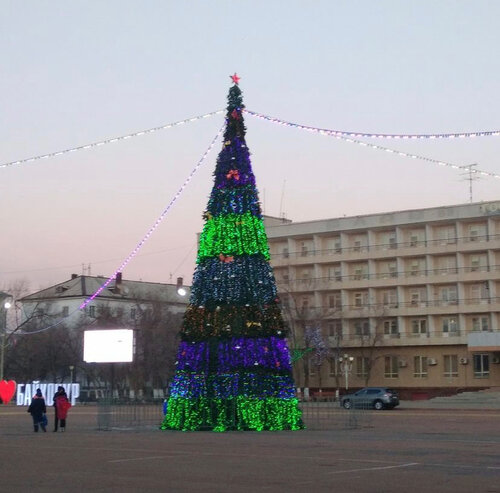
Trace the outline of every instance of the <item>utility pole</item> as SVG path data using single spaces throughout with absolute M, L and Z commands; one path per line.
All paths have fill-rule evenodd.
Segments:
M 7 311 L 11 306 L 12 297 L 9 293 L 0 292 L 0 328 L 1 332 L 0 349 L 0 381 L 4 380 L 4 361 L 6 345 L 7 327 Z

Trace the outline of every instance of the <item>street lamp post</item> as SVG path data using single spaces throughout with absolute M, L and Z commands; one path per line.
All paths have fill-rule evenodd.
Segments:
M 349 354 L 344 354 L 343 356 L 339 357 L 339 360 L 342 374 L 345 376 L 345 386 L 346 392 L 348 389 L 348 382 L 349 374 L 351 371 L 354 359 L 354 357 L 347 355 Z
M 75 367 L 72 365 L 69 366 L 70 374 L 70 383 L 73 383 L 73 372 Z
M 0 381 L 4 380 L 4 360 L 6 344 L 7 326 L 7 311 L 11 306 L 12 297 L 9 293 L 0 292 L 0 328 L 1 332 L 0 351 Z

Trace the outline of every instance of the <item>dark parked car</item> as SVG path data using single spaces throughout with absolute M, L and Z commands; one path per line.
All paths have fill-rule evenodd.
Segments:
M 387 409 L 391 409 L 399 405 L 399 397 L 396 391 L 392 389 L 383 387 L 368 387 L 351 394 L 347 394 L 341 397 L 340 405 L 346 409 L 357 408 L 362 408 L 366 409 L 371 408 L 378 410 Z

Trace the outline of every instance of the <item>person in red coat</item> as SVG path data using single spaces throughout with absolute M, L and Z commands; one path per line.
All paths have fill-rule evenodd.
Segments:
M 61 432 L 65 432 L 67 414 L 68 410 L 71 406 L 66 393 L 63 386 L 59 386 L 57 391 L 53 399 L 53 405 L 55 409 L 55 417 L 54 432 L 57 432 L 58 428 L 58 424 L 60 423 Z

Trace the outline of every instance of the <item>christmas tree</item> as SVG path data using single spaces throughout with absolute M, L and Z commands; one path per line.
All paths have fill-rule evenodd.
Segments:
M 235 73 L 232 77 L 233 84 L 229 91 L 224 142 L 217 159 L 212 190 L 204 216 L 205 224 L 199 240 L 199 247 L 190 300 L 183 319 L 175 373 L 170 388 L 170 395 L 161 429 L 192 430 L 295 430 L 303 428 L 291 371 L 290 356 L 286 340 L 286 330 L 281 313 L 274 276 L 269 261 L 269 249 L 248 148 L 245 141 L 246 130 L 242 113 L 244 107 L 238 77 Z

